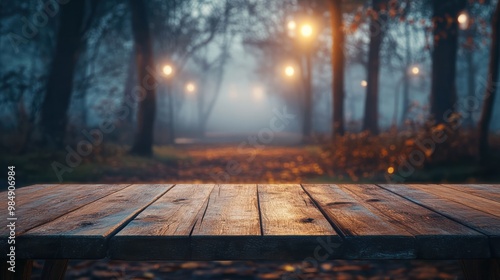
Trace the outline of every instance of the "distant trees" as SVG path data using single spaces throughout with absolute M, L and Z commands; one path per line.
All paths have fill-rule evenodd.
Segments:
M 446 121 L 452 111 L 457 98 L 456 89 L 456 63 L 458 47 L 458 35 L 459 29 L 458 20 L 458 16 L 461 10 L 465 8 L 466 0 L 453 0 L 447 1 L 437 0 L 433 0 L 432 4 L 433 14 L 433 29 L 432 33 L 433 37 L 432 64 L 432 81 L 430 99 L 431 114 L 435 121 L 439 123 Z
M 135 137 L 131 152 L 140 155 L 151 155 L 152 153 L 154 120 L 156 111 L 156 89 L 157 83 L 155 75 L 150 73 L 150 71 L 155 71 L 155 65 L 153 55 L 153 49 L 149 26 L 148 18 L 144 1 L 129 0 L 129 4 L 131 12 L 132 22 L 132 28 L 134 40 L 136 65 L 137 69 L 137 80 L 140 84 L 135 89 L 141 97 L 139 101 L 137 113 L 137 125 Z
M 482 114 L 479 123 L 479 160 L 484 163 L 488 157 L 489 146 L 488 142 L 489 134 L 489 129 L 493 112 L 494 101 L 498 90 L 499 77 L 500 49 L 500 2 L 498 2 L 492 21 L 492 34 L 489 66 L 488 69 L 488 76 L 484 101 Z

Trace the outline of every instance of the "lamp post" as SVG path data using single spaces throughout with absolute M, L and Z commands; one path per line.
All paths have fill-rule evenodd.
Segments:
M 192 95 L 190 94 L 194 94 L 196 90 L 196 85 L 192 82 L 190 82 L 186 84 L 186 93 Z
M 290 21 L 287 26 L 289 30 L 293 32 L 297 29 L 300 40 L 296 43 L 300 44 L 303 49 L 303 53 L 305 62 L 305 71 L 302 71 L 303 75 L 305 96 L 304 101 L 304 112 L 303 129 L 304 142 L 307 142 L 311 135 L 312 131 L 312 91 L 313 93 L 312 84 L 312 52 L 313 36 L 315 35 L 315 31 L 312 24 L 308 22 L 304 22 L 297 25 L 294 21 Z M 292 70 L 288 68 L 284 70 L 290 72 L 290 75 L 285 72 L 286 75 L 290 77 L 293 76 Z
M 162 70 L 166 78 L 166 87 L 168 102 L 168 116 L 167 125 L 168 129 L 167 142 L 169 144 L 173 144 L 175 143 L 174 120 L 174 108 L 173 104 L 174 100 L 173 101 L 172 82 L 172 78 L 174 74 L 174 67 L 169 64 L 165 64 Z

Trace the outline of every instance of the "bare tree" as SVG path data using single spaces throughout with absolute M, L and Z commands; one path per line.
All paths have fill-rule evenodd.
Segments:
M 379 130 L 378 123 L 378 110 L 379 82 L 380 60 L 380 50 L 384 36 L 387 18 L 388 0 L 372 0 L 372 4 L 373 12 L 370 24 L 370 39 L 368 55 L 368 73 L 367 84 L 363 129 L 369 131 L 374 134 L 378 134 Z
M 345 38 L 343 21 L 342 16 L 342 0 L 330 0 L 330 11 L 332 35 L 333 44 L 332 51 L 332 57 L 333 81 L 332 85 L 333 105 L 333 117 L 332 138 L 336 135 L 344 135 L 344 102 L 345 90 L 344 85 L 345 63 L 345 55 L 344 44 Z
M 489 146 L 488 142 L 489 132 L 489 128 L 493 112 L 493 107 L 496 94 L 498 87 L 499 78 L 500 46 L 500 1 L 497 5 L 492 22 L 492 28 L 491 51 L 490 55 L 488 80 L 485 95 L 482 114 L 479 123 L 479 157 L 481 162 L 483 163 L 488 159 Z
M 432 72 L 431 105 L 431 114 L 436 122 L 445 122 L 447 118 L 448 113 L 454 110 L 453 106 L 456 101 L 456 63 L 458 47 L 458 33 L 459 29 L 458 22 L 458 16 L 460 11 L 465 7 L 466 0 L 453 0 L 447 1 L 437 0 L 433 0 L 433 21 L 434 25 L 433 30 Z
M 134 39 L 137 71 L 137 81 L 141 83 L 140 90 L 142 90 L 144 95 L 142 100 L 138 103 L 137 120 L 137 128 L 134 143 L 130 153 L 148 156 L 152 154 L 154 120 L 156 111 L 156 96 L 155 87 L 150 84 L 156 84 L 155 76 L 148 73 L 148 69 L 155 69 L 152 44 L 145 4 L 143 1 L 133 0 L 129 0 L 129 5 L 131 10 L 133 35 Z
M 67 119 L 67 113 L 73 88 L 73 80 L 76 63 L 80 54 L 80 49 L 83 44 L 84 32 L 86 31 L 97 6 L 97 1 L 91 1 L 92 6 L 90 14 L 85 18 L 85 0 L 75 0 L 61 6 L 59 27 L 56 46 L 55 55 L 50 71 L 46 88 L 46 92 L 41 109 L 41 120 L 42 132 L 45 144 L 54 147 L 59 147 L 63 144 L 66 129 Z

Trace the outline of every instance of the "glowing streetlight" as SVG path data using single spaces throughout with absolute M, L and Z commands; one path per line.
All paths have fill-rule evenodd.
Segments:
M 363 87 L 367 87 L 368 84 L 366 80 L 362 80 L 364 81 L 361 81 L 361 86 Z
M 190 93 L 191 94 L 195 92 L 196 90 L 196 85 L 194 83 L 190 82 L 186 85 L 186 89 L 187 93 Z
M 286 67 L 284 72 L 286 76 L 290 77 L 294 76 L 295 72 L 295 71 L 294 67 L 290 66 L 288 66 Z
M 294 30 L 296 29 L 296 25 L 295 21 L 289 21 L 287 26 L 289 30 Z
M 413 67 L 412 67 L 411 71 L 413 75 L 417 75 L 421 72 L 420 71 L 419 67 L 415 66 Z
M 467 13 L 465 12 L 461 12 L 458 17 L 458 22 L 461 29 L 467 29 L 469 21 L 469 17 Z
M 162 70 L 163 70 L 163 73 L 167 76 L 171 76 L 173 73 L 173 67 L 170 65 L 168 64 L 164 66 Z
M 303 37 L 311 37 L 313 33 L 313 29 L 311 25 L 309 24 L 305 24 L 301 26 L 300 31 L 300 32 Z

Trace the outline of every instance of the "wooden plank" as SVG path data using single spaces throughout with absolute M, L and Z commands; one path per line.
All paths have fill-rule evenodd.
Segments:
M 470 207 L 454 201 L 445 199 L 432 193 L 426 192 L 417 188 L 413 188 L 413 185 L 400 185 L 394 184 L 392 185 L 379 185 L 383 188 L 393 192 L 409 200 L 443 215 L 460 223 L 470 227 L 488 236 L 492 255 L 494 257 L 500 257 L 500 218 L 498 217 Z
M 333 258 L 341 255 L 340 247 L 342 240 L 333 227 L 317 208 L 310 198 L 298 184 L 294 185 L 290 184 L 282 184 L 278 185 L 257 185 L 261 222 L 262 238 L 256 239 L 249 244 L 259 250 L 254 250 L 252 256 L 261 259 L 291 259 L 300 260 L 305 258 L 311 256 L 320 249 L 328 251 L 328 257 Z M 326 239 L 329 245 L 328 248 L 321 249 L 320 245 Z
M 428 184 L 430 185 L 416 184 L 410 187 L 422 190 L 426 192 L 434 194 L 444 199 L 451 200 L 481 211 L 500 217 L 500 202 L 497 202 L 487 199 L 470 194 L 458 191 L 438 185 Z
M 19 237 L 18 248 L 19 255 L 24 258 L 65 259 L 83 258 L 90 259 L 105 257 L 107 250 L 107 239 L 144 209 L 171 188 L 171 185 L 133 185 L 84 206 L 63 216 L 28 231 Z
M 336 185 L 329 185 L 322 184 L 318 185 L 304 185 L 303 187 L 323 212 L 336 226 L 345 238 L 344 258 L 349 258 L 390 259 L 407 259 L 416 257 L 415 242 L 413 235 L 397 225 L 391 224 L 377 214 L 372 212 L 367 207 L 367 203 L 357 200 L 350 194 L 345 192 Z
M 197 220 L 206 208 L 206 204 L 214 185 L 192 185 L 180 184 L 175 186 L 159 199 L 149 206 L 126 226 L 111 238 L 109 252 L 112 259 L 139 260 L 149 259 L 152 260 L 173 259 L 181 260 L 190 258 L 190 241 L 189 237 Z
M 259 200 L 262 218 L 262 227 L 263 235 L 337 235 L 334 229 L 317 208 L 310 198 L 299 185 L 292 185 L 283 184 L 279 185 L 258 185 Z
M 213 190 L 210 196 L 206 210 L 196 225 L 192 234 L 193 236 L 206 235 L 222 235 L 226 236 L 237 235 L 261 235 L 257 197 L 257 185 L 217 185 Z
M 388 222 L 404 229 L 416 237 L 417 253 L 417 258 L 432 259 L 445 259 L 476 258 L 489 257 L 489 246 L 487 236 L 449 219 L 442 215 L 423 207 L 375 185 L 360 185 L 351 184 L 347 185 L 337 185 L 343 190 L 351 195 L 366 206 L 371 211 Z
M 464 192 L 487 199 L 492 200 L 498 202 L 500 202 L 500 185 L 488 185 L 468 184 L 461 185 L 451 184 L 444 184 L 441 186 L 444 186 L 455 190 Z
M 22 188 L 17 191 L 15 199 L 16 205 L 16 209 L 15 214 L 18 219 L 16 222 L 16 234 L 19 235 L 30 229 L 52 220 L 78 208 L 97 200 L 110 194 L 123 189 L 128 186 L 127 184 L 107 185 L 90 185 L 81 184 L 77 185 L 38 185 Z M 2 239 L 9 234 L 9 229 L 5 227 L 0 227 L 0 238 Z M 6 221 L 8 213 L 2 210 L 0 219 Z M 0 250 L 4 250 L 5 245 L 0 240 Z
M 255 237 L 261 235 L 258 205 L 257 185 L 241 184 L 239 185 L 219 185 L 214 188 L 210 196 L 206 209 L 197 222 L 192 234 L 192 259 L 238 259 L 244 256 L 252 256 L 255 252 Z

